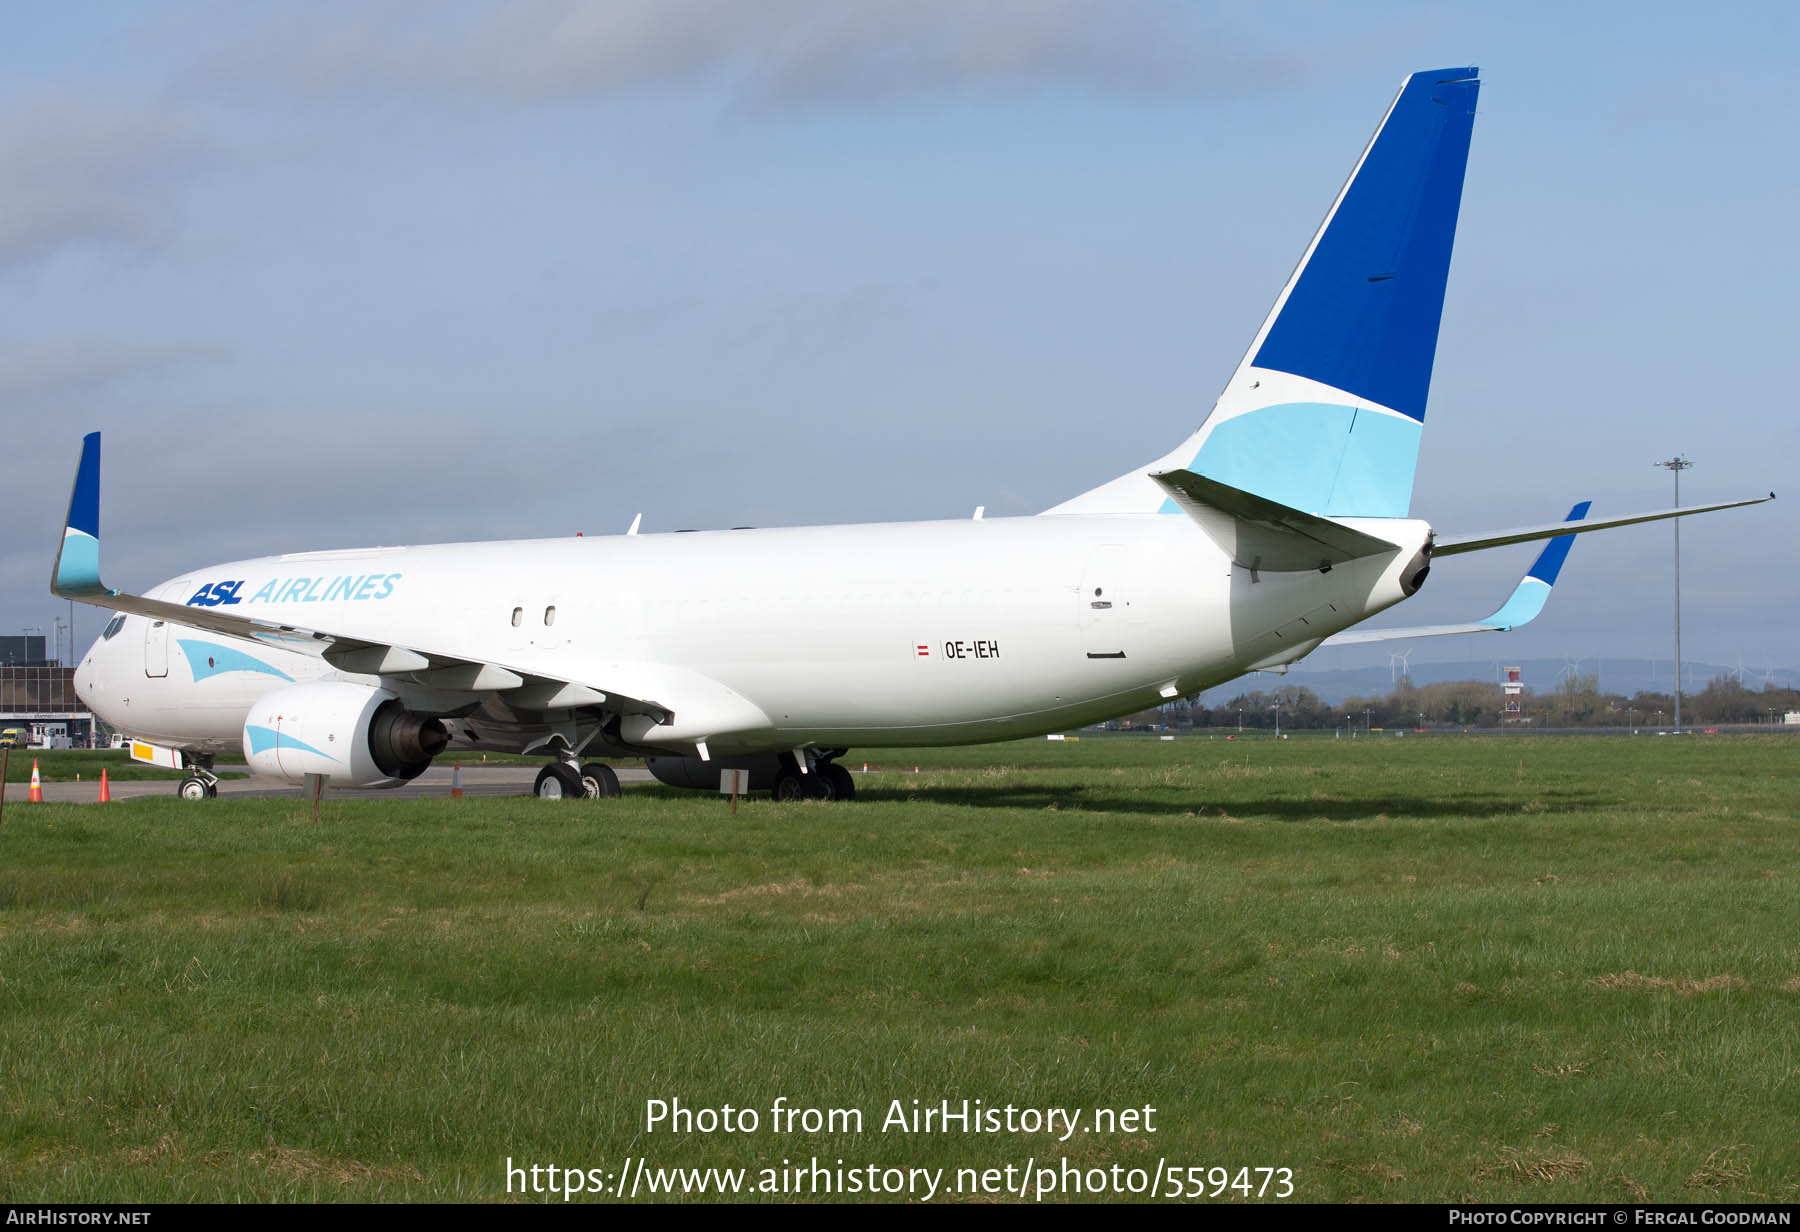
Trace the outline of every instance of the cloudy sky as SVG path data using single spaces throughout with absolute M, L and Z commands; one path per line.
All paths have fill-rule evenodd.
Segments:
M 1670 504 L 1670 476 L 1652 462 L 1687 452 L 1687 503 L 1783 490 L 1800 442 L 1784 372 L 1795 347 L 1799 173 L 1790 123 L 1800 22 L 1792 5 L 1183 3 L 1152 0 L 671 0 L 11 6 L 0 52 L 0 417 L 7 430 L 0 632 L 67 617 L 46 586 L 81 434 L 105 430 L 104 539 L 107 580 L 134 589 L 207 561 L 315 547 L 622 531 L 640 510 L 647 530 L 1033 513 L 1165 451 L 1210 405 L 1404 74 L 1474 62 L 1484 81 L 1413 512 L 1454 533 L 1552 520 L 1580 497 L 1611 513 Z M 1772 505 L 1688 521 L 1683 536 L 1685 649 L 1715 662 L 1800 664 L 1800 490 Z M 1550 611 L 1508 640 L 1506 656 L 1668 656 L 1671 534 L 1666 526 L 1615 531 L 1580 542 Z M 1408 623 L 1475 618 L 1499 601 L 1531 555 L 1526 549 L 1447 560 L 1395 618 Z M 1421 646 L 1414 660 L 1501 654 L 1462 639 Z M 1321 667 L 1387 660 L 1380 649 L 1314 656 Z M 83 647 L 101 621 L 77 609 Z

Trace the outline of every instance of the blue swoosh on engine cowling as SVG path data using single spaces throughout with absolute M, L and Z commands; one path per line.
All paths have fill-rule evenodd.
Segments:
M 250 738 L 252 754 L 258 754 L 272 748 L 311 753 L 331 761 L 339 761 L 335 757 L 290 736 L 284 736 L 275 729 L 261 726 L 247 724 L 244 730 Z

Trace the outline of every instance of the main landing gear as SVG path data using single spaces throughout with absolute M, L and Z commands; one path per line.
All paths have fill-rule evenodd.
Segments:
M 802 775 L 797 757 L 791 753 L 780 754 L 781 767 L 773 784 L 772 795 L 776 801 L 816 800 L 846 802 L 854 799 L 856 791 L 853 776 L 833 759 L 816 757 L 808 751 L 809 772 Z
M 536 778 L 533 795 L 546 799 L 611 798 L 619 796 L 621 790 L 617 775 L 610 766 L 602 762 L 591 762 L 583 766 L 573 762 L 558 761 L 544 767 Z
M 852 774 L 834 761 L 846 750 L 830 749 L 819 751 L 805 750 L 807 765 L 804 774 L 796 753 L 780 753 L 770 795 L 777 801 L 814 800 L 844 802 L 855 799 L 856 787 Z M 620 795 L 619 777 L 608 764 L 596 761 L 582 765 L 571 757 L 545 765 L 536 778 L 533 794 L 544 799 L 589 799 L 612 798 Z M 756 772 L 759 791 L 769 784 L 766 760 Z M 699 786 L 695 782 L 665 779 L 679 786 Z

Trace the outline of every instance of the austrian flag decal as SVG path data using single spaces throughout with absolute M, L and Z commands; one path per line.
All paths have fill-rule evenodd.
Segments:
M 928 644 L 916 644 L 916 648 L 915 652 L 917 657 L 930 657 L 930 650 Z

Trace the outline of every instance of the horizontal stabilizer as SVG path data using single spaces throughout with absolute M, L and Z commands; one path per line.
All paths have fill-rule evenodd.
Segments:
M 1478 622 L 1370 630 L 1347 630 L 1325 639 L 1322 645 L 1347 645 L 1443 635 L 1507 631 L 1529 622 L 1543 610 L 1574 540 L 1574 532 L 1568 524 L 1583 521 L 1592 502 L 1583 501 L 1573 508 L 1564 523 L 1557 524 L 1566 532 L 1556 536 L 1542 549 L 1505 603 L 1491 615 Z
M 1762 503 L 1776 497 L 1771 491 L 1767 496 L 1708 505 L 1688 506 L 1584 522 L 1572 531 L 1562 522 L 1519 528 L 1478 536 L 1453 537 L 1441 536 L 1434 539 L 1433 558 L 1552 538 L 1568 533 L 1581 533 Z
M 1152 473 L 1150 477 L 1167 492 L 1174 502 L 1245 569 L 1275 572 L 1321 570 L 1352 560 L 1395 552 L 1399 546 L 1320 516 L 1314 515 L 1183 469 Z

